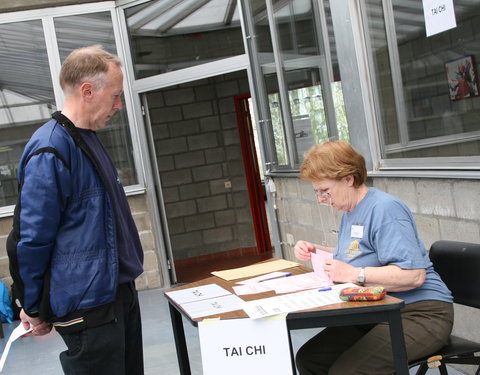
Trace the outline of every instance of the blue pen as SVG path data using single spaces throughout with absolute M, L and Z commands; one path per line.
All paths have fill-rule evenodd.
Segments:
M 332 289 L 331 287 L 327 287 L 323 288 L 318 290 L 319 291 L 328 291 Z
M 267 281 L 279 278 L 288 277 L 286 276 L 291 276 L 292 274 L 293 273 L 289 273 L 282 275 L 264 279 L 259 282 Z

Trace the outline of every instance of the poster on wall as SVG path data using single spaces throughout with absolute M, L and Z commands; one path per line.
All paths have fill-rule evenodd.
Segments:
M 465 56 L 445 63 L 445 68 L 448 82 L 450 99 L 453 101 L 472 97 L 479 96 L 479 91 L 478 76 L 476 67 L 473 56 Z

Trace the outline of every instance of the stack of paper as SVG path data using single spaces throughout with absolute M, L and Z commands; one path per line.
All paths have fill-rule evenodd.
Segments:
M 193 319 L 205 316 L 214 315 L 241 309 L 240 305 L 243 301 L 243 300 L 216 284 L 210 284 L 176 291 L 165 292 L 173 301 L 180 305 L 185 312 Z

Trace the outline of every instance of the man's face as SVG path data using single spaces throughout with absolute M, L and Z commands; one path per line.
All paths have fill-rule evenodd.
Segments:
M 121 99 L 121 96 L 123 92 L 123 74 L 120 68 L 114 64 L 110 64 L 110 67 L 106 75 L 106 85 L 102 88 L 93 88 L 94 98 L 92 105 L 90 119 L 90 128 L 93 130 L 97 130 L 104 127 L 117 110 L 121 110 L 123 106 Z

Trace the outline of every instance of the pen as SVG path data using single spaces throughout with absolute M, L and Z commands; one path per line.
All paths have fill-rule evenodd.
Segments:
M 317 291 L 328 291 L 332 289 L 331 287 L 324 287 L 326 288 L 322 288 Z
M 288 277 L 286 276 L 291 276 L 292 274 L 293 273 L 288 273 L 280 276 L 276 276 L 269 278 L 264 279 L 259 282 L 261 282 L 275 279 L 279 278 Z

